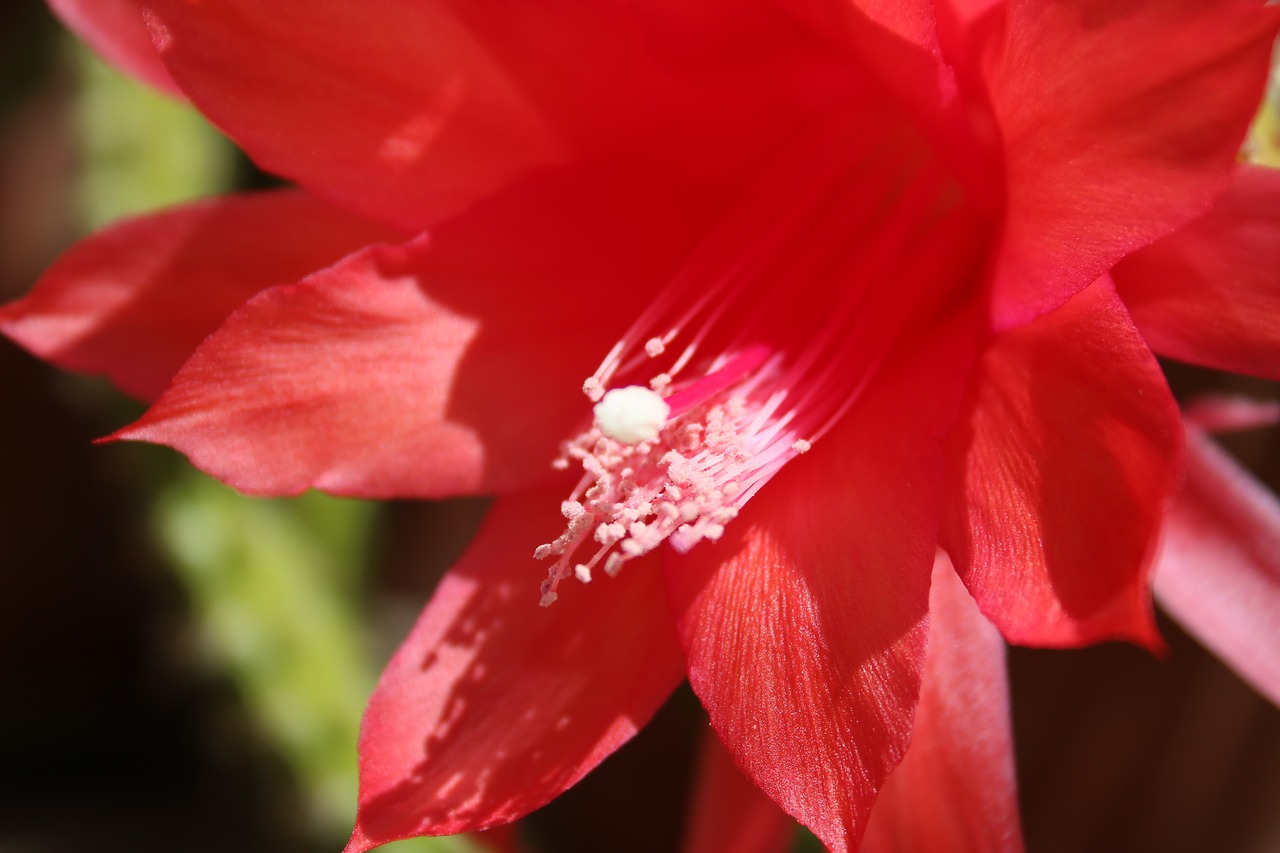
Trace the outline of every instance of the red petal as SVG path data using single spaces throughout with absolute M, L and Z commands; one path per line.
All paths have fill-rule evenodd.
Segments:
M 465 295 L 465 283 L 426 291 L 431 252 L 425 239 L 401 246 L 368 248 L 295 285 L 275 287 L 250 300 L 198 349 L 153 408 L 115 437 L 169 445 L 187 455 L 196 467 L 249 494 L 296 494 L 309 488 L 365 497 L 433 496 L 494 490 L 549 473 L 556 447 L 586 410 L 574 378 L 591 373 L 589 356 L 576 346 L 568 360 L 559 348 L 538 348 L 537 321 L 553 324 L 562 305 L 523 294 L 485 305 Z
M 1149 345 L 1160 354 L 1229 371 L 1280 379 L 1280 239 L 1280 170 L 1244 165 L 1238 170 L 1231 188 L 1210 212 L 1157 243 L 1123 260 L 1113 271 L 1117 287 Z
M 935 152 L 983 208 L 994 207 L 998 180 L 993 133 L 980 140 L 975 137 L 970 109 L 957 97 L 958 87 L 952 66 L 943 61 L 934 2 L 927 0 L 852 0 L 838 4 L 819 0 L 780 0 L 779 4 L 797 14 L 807 27 L 823 35 L 853 66 L 865 68 L 902 113 L 911 116 L 916 126 L 932 140 Z M 882 139 L 897 116 L 887 120 L 875 117 L 872 97 L 847 95 L 828 110 L 827 122 L 831 115 L 857 116 L 861 128 L 875 128 Z M 802 100 L 812 97 L 801 93 Z
M 977 26 L 980 21 L 990 15 L 1002 12 L 1007 5 L 1006 0 L 937 0 L 938 15 L 953 18 L 956 24 L 964 29 Z
M 183 97 L 181 91 L 168 72 L 152 44 L 140 10 L 140 0 L 48 0 L 48 4 L 65 25 L 116 67 L 162 91 L 177 97 Z
M 77 244 L 49 269 L 27 297 L 0 309 L 0 331 L 41 357 L 73 370 L 106 374 L 126 392 L 145 399 L 157 397 L 192 351 L 238 306 L 265 287 L 297 279 L 370 242 L 398 239 L 397 232 L 328 206 L 300 193 L 283 191 L 208 200 L 117 224 Z
M 596 181 L 597 172 L 581 170 L 552 182 L 529 182 L 401 247 L 372 247 L 300 282 L 263 292 L 230 317 L 193 355 L 155 407 L 117 437 L 164 443 L 188 455 L 196 466 L 247 493 L 293 494 L 311 487 L 358 496 L 433 496 L 478 490 L 502 490 L 549 476 L 558 445 L 590 415 L 580 387 L 635 313 L 635 305 L 661 286 L 686 249 L 699 199 L 689 195 L 676 204 L 655 182 L 615 199 L 620 182 Z M 603 205 L 629 205 L 626 229 L 599 213 Z
M 637 559 L 616 579 L 603 577 L 584 589 L 575 585 L 550 608 L 539 608 L 539 583 L 546 569 L 530 557 L 536 544 L 555 536 L 562 493 L 538 493 L 500 499 L 471 549 L 443 581 L 411 633 L 387 667 L 365 715 L 360 742 L 361 787 L 357 825 L 346 853 L 356 853 L 397 838 L 455 833 L 512 821 L 543 805 L 577 781 L 640 729 L 683 677 L 683 661 L 672 630 L 657 564 Z
M 850 4 L 861 11 L 870 20 L 896 34 L 911 43 L 922 47 L 931 52 L 937 51 L 934 11 L 932 0 L 851 0 Z
M 978 77 L 984 66 L 984 61 L 998 56 L 999 42 L 998 37 L 1002 32 L 1006 7 L 1004 0 L 940 0 L 937 4 L 939 36 L 945 56 L 963 77 Z M 988 51 L 997 51 L 989 57 Z M 986 83 L 980 83 L 984 91 Z
M 749 780 L 735 765 L 731 755 L 711 729 L 706 729 L 703 735 L 690 824 L 683 846 L 686 853 L 786 853 L 790 848 L 796 822 Z
M 932 360 L 885 377 L 811 453 L 793 461 L 753 499 L 718 544 L 698 546 L 685 558 L 668 560 L 667 570 L 693 686 L 738 765 L 765 792 L 836 852 L 856 848 L 877 790 L 906 748 L 924 659 L 929 573 L 935 554 L 937 498 L 942 463 L 933 437 L 939 419 L 951 415 L 941 402 L 956 379 L 948 368 L 965 361 L 948 346 L 949 364 Z
M 461 4 L 440 0 L 383 0 L 375 4 L 240 0 L 196 4 L 185 0 L 142 0 L 165 63 L 196 104 L 264 167 L 365 212 L 423 228 L 537 167 L 591 155 L 662 163 L 696 181 L 713 181 L 757 167 L 763 156 L 842 94 L 855 72 L 834 52 L 815 50 L 812 37 L 765 4 L 601 3 L 572 0 L 530 6 L 482 0 Z
M 807 26 L 836 40 L 860 62 L 865 63 L 876 77 L 893 91 L 922 109 L 936 114 L 943 102 L 939 83 L 947 79 L 947 68 L 935 60 L 939 55 L 933 0 L 853 0 L 840 4 L 794 0 L 779 0 L 778 4 L 805 21 Z M 897 38 L 885 39 L 886 31 Z
M 1280 705 L 1280 648 L 1275 641 L 1280 619 L 1280 502 L 1197 429 L 1189 429 L 1187 480 L 1183 492 L 1169 515 L 1155 574 L 1155 589 L 1160 602 L 1183 625 L 1272 701 Z
M 930 631 L 922 691 L 909 751 L 878 796 L 861 853 L 887 853 L 891 851 L 950 851 L 954 853 L 1016 853 L 1023 849 L 1018 812 L 1004 645 L 999 633 L 978 610 L 944 554 L 940 553 L 934 569 L 930 603 Z
M 1120 258 L 1206 211 L 1226 184 L 1240 144 L 1263 92 L 1280 11 L 1253 0 L 1063 0 L 1010 0 L 1006 49 L 991 84 L 1007 154 L 1008 216 L 1004 250 L 999 262 L 994 310 L 1001 325 L 1023 322 L 1055 307 L 1112 267 Z
M 1148 567 L 1161 517 L 1175 489 L 1180 471 L 1181 433 L 1178 413 L 1156 362 L 1133 327 L 1108 281 L 1103 279 L 1054 312 L 997 338 L 975 375 L 967 418 L 948 440 L 950 497 L 944 510 L 943 543 L 981 607 L 1011 642 L 1066 647 L 1111 638 L 1125 638 L 1156 645 L 1148 585 Z

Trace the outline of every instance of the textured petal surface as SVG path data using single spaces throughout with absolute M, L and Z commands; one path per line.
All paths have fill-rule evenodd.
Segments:
M 925 650 L 929 576 L 935 553 L 936 505 L 942 462 L 932 433 L 947 414 L 944 401 L 956 378 L 932 363 L 884 378 L 812 452 L 792 462 L 752 500 L 719 543 L 699 546 L 682 559 L 668 559 L 667 574 L 689 663 L 690 682 L 739 767 L 764 791 L 836 852 L 856 848 L 877 790 L 906 748 Z
M 1276 643 L 1280 622 L 1280 504 L 1273 495 L 1232 460 L 1199 430 L 1189 429 L 1187 478 L 1183 493 L 1169 515 L 1155 574 L 1155 593 L 1164 608 L 1270 700 L 1280 705 L 1280 643 Z
M 710 728 L 703 733 L 690 820 L 682 848 L 687 853 L 788 853 L 795 828 L 794 820 L 749 780 L 735 765 L 732 756 Z
M 240 309 L 194 354 L 153 409 L 117 437 L 167 444 L 187 454 L 197 466 L 247 493 L 293 494 L 314 486 L 334 493 L 367 496 L 425 496 L 504 489 L 547 476 L 558 446 L 590 413 L 580 387 L 634 314 L 634 306 L 663 284 L 684 249 L 672 244 L 690 231 L 686 217 L 698 206 L 692 195 L 676 211 L 654 182 L 619 199 L 612 196 L 621 184 L 586 171 L 554 180 L 529 182 L 406 245 L 372 247 L 300 282 L 266 291 Z M 628 202 L 624 224 L 605 214 Z
M 1150 346 L 1159 354 L 1230 371 L 1280 380 L 1280 170 L 1244 165 L 1237 171 L 1232 186 L 1209 213 L 1153 245 L 1124 259 L 1113 272 L 1117 288 Z
M 329 0 L 226 0 L 214 4 L 189 0 L 142 0 L 167 66 L 195 103 L 265 168 L 361 210 L 410 226 L 425 227 L 444 213 L 455 212 L 534 167 L 600 153 L 660 162 L 705 181 L 738 175 L 845 90 L 852 73 L 846 58 L 813 48 L 814 37 L 764 2 L 691 4 L 671 0 L 642 4 L 563 0 L 531 6 L 488 0 L 384 0 L 372 5 Z
M 153 45 L 142 17 L 139 0 L 47 0 L 49 6 L 68 27 L 116 67 L 171 95 L 182 97 L 181 92 L 165 67 Z
M 0 309 L 0 331 L 36 354 L 65 368 L 106 375 L 126 392 L 145 399 L 155 399 L 195 348 L 236 308 L 259 291 L 276 284 L 292 282 L 369 243 L 401 239 L 399 232 L 338 210 L 298 192 L 282 191 L 214 199 L 119 223 L 77 244 L 47 271 L 29 295 Z
M 546 803 L 578 780 L 643 726 L 683 677 L 683 663 L 662 590 L 662 574 L 654 561 L 638 560 L 616 579 L 603 577 L 586 588 L 576 585 L 550 608 L 538 607 L 539 585 L 546 569 L 529 555 L 558 528 L 561 490 L 500 498 L 467 554 L 442 582 L 418 622 L 385 671 L 364 717 L 360 745 L 360 792 L 357 822 L 348 853 L 411 835 L 454 833 L 509 822 Z
M 1011 642 L 1032 645 L 1069 646 L 1117 637 L 1158 644 L 1151 613 L 1148 567 L 1159 525 L 1180 476 L 1181 430 L 1178 413 L 1156 362 L 1144 345 L 1107 280 L 1103 279 L 1056 311 L 996 339 L 983 358 L 973 382 L 968 415 L 948 440 L 949 494 L 944 511 L 943 544 L 980 606 Z
M 997 268 L 995 314 L 1000 324 L 1020 323 L 1060 304 L 1108 270 L 1121 257 L 1203 213 L 1225 187 L 1240 143 L 1260 99 L 1280 12 L 1253 0 L 1062 0 L 1010 0 L 1006 47 L 991 84 L 1007 157 L 1008 215 L 1005 245 Z
M 1015 778 L 1004 643 L 998 632 L 979 611 L 944 554 L 940 554 L 934 569 L 930 600 L 930 629 L 923 685 L 910 747 L 903 762 L 895 769 L 877 800 L 861 849 L 862 853 L 907 853 L 911 851 L 953 851 L 957 853 L 1018 853 L 1023 849 Z

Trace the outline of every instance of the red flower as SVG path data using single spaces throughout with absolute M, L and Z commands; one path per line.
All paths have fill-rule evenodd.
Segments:
M 686 673 L 738 768 L 835 851 L 857 846 L 883 786 L 867 843 L 1013 850 L 1019 846 L 998 642 L 954 577 L 1008 640 L 1063 647 L 1118 637 L 1158 646 L 1149 599 L 1152 553 L 1183 470 L 1182 424 L 1152 353 L 1280 378 L 1276 281 L 1280 184 L 1274 173 L 1236 165 L 1236 152 L 1260 94 L 1280 11 L 1251 0 L 950 0 L 795 0 L 505 3 L 138 0 L 161 70 L 130 3 L 55 3 L 92 40 L 162 85 L 175 85 L 262 165 L 306 189 L 213 201 L 122 224 L 75 248 L 2 317 L 5 333 L 51 361 L 107 375 L 156 405 L 117 436 L 173 445 L 204 470 L 249 493 L 289 494 L 312 487 L 366 497 L 501 493 L 484 530 L 442 585 L 382 678 L 363 725 L 361 810 L 351 852 L 407 835 L 464 831 L 510 821 L 554 798 L 633 734 Z M 1196 438 L 1184 508 L 1171 514 L 1169 592 L 1181 604 L 1207 564 L 1179 558 L 1200 548 L 1230 555 L 1222 583 L 1261 592 L 1186 609 L 1246 619 L 1219 645 L 1268 690 L 1280 685 L 1275 653 L 1257 647 L 1280 595 L 1279 549 L 1247 546 L 1280 530 L 1271 497 L 1258 497 Z M 565 461 L 586 468 L 579 486 L 547 466 L 565 441 Z M 553 561 L 539 609 L 532 550 Z M 653 386 L 600 402 L 605 389 Z

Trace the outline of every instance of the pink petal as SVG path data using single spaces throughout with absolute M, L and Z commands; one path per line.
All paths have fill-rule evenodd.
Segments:
M 576 782 L 641 728 L 683 677 L 683 662 L 664 599 L 660 569 L 653 561 L 636 560 L 616 579 L 603 577 L 586 587 L 573 584 L 551 608 L 539 608 L 539 585 L 546 568 L 530 557 L 535 546 L 558 533 L 561 491 L 528 493 L 499 500 L 469 551 L 443 581 L 407 639 L 388 665 L 366 711 L 360 742 L 360 792 L 357 824 L 346 853 L 356 853 L 401 837 L 457 833 L 510 822 L 543 805 Z
M 247 493 L 292 494 L 312 487 L 359 497 L 428 496 L 506 489 L 548 477 L 560 443 L 590 417 L 590 405 L 580 388 L 644 302 L 667 280 L 704 224 L 703 201 L 693 194 L 682 195 L 637 171 L 630 191 L 586 168 L 546 180 L 526 182 L 404 246 L 373 246 L 299 282 L 265 291 L 237 311 L 195 352 L 151 411 L 116 437 L 162 443 L 184 452 L 196 466 Z M 625 204 L 625 222 L 603 212 Z
M 711 729 L 703 733 L 690 822 L 682 848 L 687 853 L 788 853 L 796 826 L 792 818 L 750 781 L 735 765 L 731 755 Z
M 183 97 L 181 91 L 168 72 L 152 44 L 141 14 L 140 0 L 47 0 L 48 4 L 65 25 L 116 67 L 162 91 L 177 97 Z
M 1280 424 L 1280 400 L 1261 400 L 1235 395 L 1202 395 L 1191 400 L 1183 406 L 1183 415 L 1185 422 L 1208 432 L 1227 432 L 1253 429 Z
M 940 851 L 986 853 L 1016 853 L 1023 850 L 1015 779 L 1004 641 L 978 609 L 942 553 L 935 564 L 930 601 L 930 632 L 922 690 L 909 749 L 903 762 L 894 770 L 875 804 L 861 853 L 888 853 L 892 851 Z
M 1280 380 L 1280 227 L 1280 170 L 1244 165 L 1237 170 L 1231 187 L 1210 212 L 1156 243 L 1123 260 L 1114 271 L 1116 285 L 1149 345 L 1162 355 L 1225 370 Z
M 1226 185 L 1244 133 L 1255 112 L 1268 74 L 1270 50 L 1280 22 L 1280 10 L 1252 0 L 1065 0 L 1009 0 L 1004 57 L 991 73 L 992 91 L 1007 157 L 1008 217 L 1004 248 L 996 271 L 995 316 L 1000 325 L 1018 324 L 1057 306 L 1113 266 L 1120 258 L 1205 212 Z
M 832 51 L 815 50 L 812 36 L 767 4 L 662 2 L 627 4 L 563 0 L 531 6 L 482 0 L 462 4 L 439 0 L 387 0 L 366 4 L 289 0 L 192 3 L 185 0 L 143 0 L 155 42 L 169 68 L 195 103 L 265 168 L 354 208 L 412 227 L 425 227 L 534 169 L 584 156 L 657 163 L 697 181 L 727 184 L 757 165 L 793 131 L 844 97 L 857 72 Z
M 1183 492 L 1169 515 L 1156 567 L 1155 591 L 1162 606 L 1265 696 L 1280 705 L 1280 645 L 1275 641 L 1280 620 L 1280 504 L 1272 494 L 1235 463 L 1200 430 L 1188 429 L 1187 479 Z
M 950 496 L 944 511 L 943 544 L 980 606 L 1011 642 L 1033 645 L 1070 646 L 1123 637 L 1150 645 L 1159 643 L 1152 620 L 1148 568 L 1161 518 L 1175 490 L 1180 472 L 1181 430 L 1177 411 L 1158 366 L 1132 325 L 1109 282 L 1104 278 L 1056 311 L 998 337 L 984 356 L 972 386 L 969 412 L 948 441 Z
M 190 354 L 235 308 L 264 288 L 297 279 L 370 242 L 399 239 L 398 232 L 328 206 L 299 192 L 280 191 L 207 200 L 117 224 L 75 245 L 47 271 L 29 295 L 0 309 L 0 331 L 34 353 L 67 369 L 106 374 L 126 392 L 148 400 L 157 397 Z
M 689 663 L 690 682 L 708 711 L 713 726 L 753 782 L 836 852 L 856 848 L 878 788 L 906 749 L 924 659 L 929 571 L 934 559 L 936 503 L 942 464 L 933 434 L 951 413 L 943 404 L 962 354 L 947 346 L 927 361 L 887 375 L 827 437 L 805 456 L 792 462 L 756 496 L 717 544 L 698 546 L 686 558 L 668 560 L 667 574 Z

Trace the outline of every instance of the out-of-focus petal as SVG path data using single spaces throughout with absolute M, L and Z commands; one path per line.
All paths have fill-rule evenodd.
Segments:
M 1113 274 L 1118 290 L 1151 348 L 1162 355 L 1229 371 L 1280 380 L 1280 170 L 1242 164 L 1230 188 L 1210 212 L 1149 247 L 1131 255 L 1118 264 Z
M 986 620 L 954 572 L 949 560 L 941 552 L 935 565 L 930 600 L 930 629 L 923 684 L 910 746 L 903 762 L 894 770 L 876 802 L 861 849 L 862 853 L 903 853 L 937 851 L 953 853 L 1017 853 L 1023 849 L 1015 779 L 1004 642 L 992 624 Z
M 536 544 L 556 535 L 562 491 L 530 493 L 499 499 L 470 550 L 442 582 L 418 622 L 385 671 L 365 713 L 360 742 L 360 791 L 357 824 L 346 853 L 357 853 L 397 838 L 481 829 L 519 818 L 563 792 L 638 731 L 683 678 L 683 659 L 675 638 L 656 560 L 635 560 L 618 579 L 603 577 L 585 588 L 576 585 L 549 608 L 538 607 L 544 567 L 530 558 Z
M 148 400 L 156 398 L 196 347 L 234 310 L 259 291 L 276 284 L 292 282 L 370 243 L 402 239 L 400 232 L 333 208 L 299 192 L 280 191 L 207 200 L 119 223 L 84 240 L 65 253 L 25 298 L 0 308 L 0 331 L 37 355 L 68 369 L 105 374 L 126 392 Z
M 690 820 L 682 848 L 687 853 L 785 853 L 789 850 L 796 825 L 793 819 L 758 788 L 735 765 L 731 755 L 710 728 L 703 733 Z
M 1108 280 L 1102 279 L 1061 308 L 997 338 L 985 354 L 973 378 L 968 413 L 948 440 L 948 496 L 943 515 L 943 544 L 982 609 L 1012 643 L 1063 647 L 1119 637 L 1157 646 L 1149 593 L 1149 566 L 1160 521 L 1180 478 L 1181 430 L 1178 412 L 1157 364 L 1130 321 Z
M 429 497 L 475 491 L 499 491 L 547 478 L 560 444 L 591 415 L 580 387 L 642 305 L 663 285 L 692 243 L 700 200 L 636 176 L 643 185 L 617 198 L 621 182 L 597 181 L 597 171 L 585 168 L 526 182 L 403 246 L 373 246 L 301 281 L 263 292 L 237 311 L 195 352 L 151 411 L 116 437 L 164 443 L 185 453 L 196 466 L 247 493 L 292 494 L 312 487 L 345 495 Z M 600 213 L 601 195 L 609 205 L 626 204 L 625 223 Z
M 996 267 L 994 313 L 999 326 L 1021 323 L 1057 306 L 1111 268 L 1124 255 L 1147 244 L 1205 212 L 1226 186 L 1240 145 L 1261 96 L 1280 13 L 1256 0 L 1061 0 L 1009 0 L 1004 55 L 992 71 L 991 88 L 1006 151 L 1008 210 L 1004 245 Z
M 162 91 L 177 97 L 184 97 L 154 48 L 142 17 L 139 0 L 47 0 L 49 5 L 65 25 L 116 67 Z
M 1183 408 L 1183 416 L 1186 423 L 1208 432 L 1227 432 L 1252 429 L 1280 424 L 1280 400 L 1261 400 L 1234 395 L 1202 395 L 1187 402 Z
M 1273 494 L 1257 482 L 1198 429 L 1188 429 L 1187 477 L 1183 492 L 1169 515 L 1155 571 L 1155 589 L 1158 600 L 1179 622 L 1273 702 L 1280 704 L 1280 643 L 1276 642 L 1280 623 L 1280 505 Z
M 856 848 L 877 790 L 906 748 L 924 660 L 929 576 L 935 553 L 936 504 L 942 469 L 935 436 L 950 413 L 945 403 L 957 379 L 948 368 L 965 362 L 960 353 L 943 346 L 931 356 L 883 377 L 821 444 L 786 467 L 741 513 L 718 544 L 698 546 L 680 560 L 667 560 L 667 576 L 689 665 L 690 682 L 739 767 L 765 792 L 836 852 Z
M 767 2 L 691 4 L 677 0 L 640 4 L 566 0 L 527 6 L 488 0 L 381 0 L 373 5 L 309 0 L 190 2 L 186 0 L 142 0 L 158 48 L 171 72 L 198 107 L 265 168 L 362 211 L 411 227 L 427 227 L 444 214 L 454 213 L 533 168 L 584 156 L 613 156 L 660 164 L 700 182 L 734 182 L 791 134 L 847 95 L 859 73 L 847 57 L 814 48 L 814 37 Z

